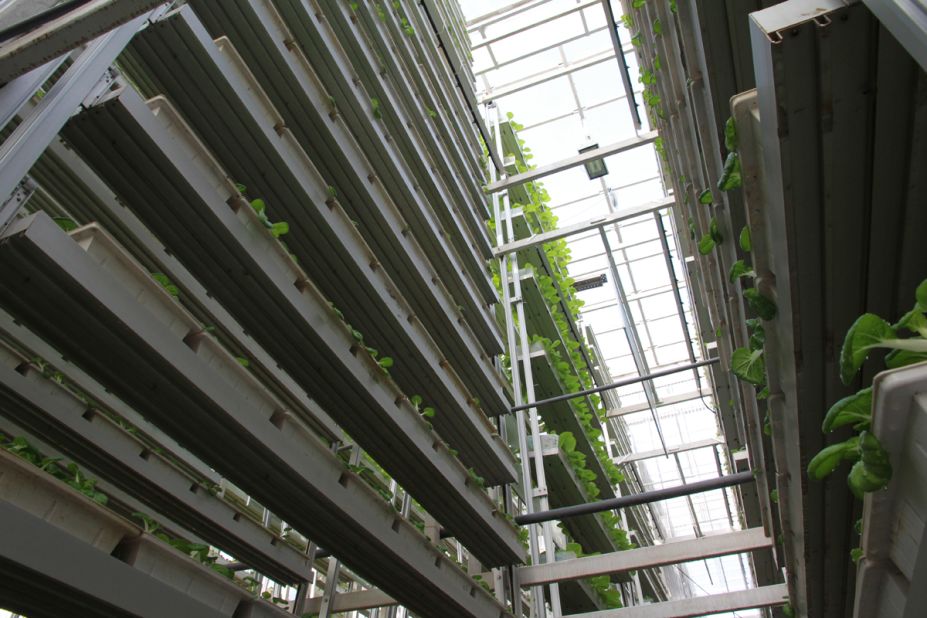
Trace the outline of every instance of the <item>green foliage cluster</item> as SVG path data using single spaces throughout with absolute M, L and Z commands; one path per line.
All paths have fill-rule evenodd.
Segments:
M 612 583 L 607 575 L 590 577 L 586 580 L 602 601 L 606 609 L 616 609 L 622 607 L 621 594 L 619 590 L 612 586 Z M 578 558 L 585 556 L 598 555 L 598 553 L 586 554 L 579 543 L 569 541 L 566 545 L 566 551 L 572 553 Z
M 758 398 L 763 400 L 768 394 L 764 351 L 765 335 L 763 321 L 769 321 L 775 318 L 777 314 L 776 304 L 764 295 L 755 287 L 744 287 L 743 296 L 749 308 L 758 317 L 747 319 L 746 324 L 750 334 L 747 346 L 733 350 L 731 362 L 731 371 L 741 380 L 753 385 L 759 389 Z M 755 279 L 756 273 L 745 260 L 738 260 L 732 266 L 728 276 L 731 282 Z M 740 249 L 747 255 L 752 251 L 752 241 L 749 227 L 744 227 L 739 236 Z M 769 428 L 763 428 L 767 433 Z
M 5 435 L 0 435 L 0 445 L 6 450 L 30 463 L 60 480 L 97 503 L 105 506 L 108 502 L 108 497 L 96 489 L 96 479 L 88 478 L 74 462 L 62 463 L 60 458 L 46 456 L 31 444 L 24 436 L 9 437 Z
M 552 271 L 548 274 L 535 272 L 535 278 L 560 334 L 559 341 L 552 341 L 537 334 L 532 335 L 532 342 L 542 343 L 566 393 L 575 392 L 592 387 L 594 383 L 582 352 L 585 342 L 574 337 L 572 323 L 578 319 L 583 303 L 575 294 L 574 281 L 569 275 L 568 268 L 571 258 L 570 251 L 564 239 L 543 244 L 542 250 Z M 605 414 L 600 397 L 593 395 L 587 399 L 579 397 L 570 402 L 585 435 L 602 468 L 608 476 L 610 483 L 615 484 L 623 480 L 623 476 L 608 454 L 599 424 Z M 524 203 L 517 203 L 512 206 L 522 208 L 532 233 L 536 234 L 557 229 L 557 218 L 549 207 L 550 196 L 540 182 L 524 184 Z M 561 436 L 561 444 L 569 459 L 589 498 L 594 500 L 600 493 L 596 473 L 587 468 L 584 454 L 576 451 L 576 437 L 565 431 Z M 618 517 L 612 512 L 599 514 L 619 550 L 631 547 L 625 531 L 620 529 Z M 509 113 L 508 117 L 511 128 L 516 132 L 522 128 Z M 516 158 L 516 167 L 519 172 L 527 171 L 530 167 Z M 530 152 L 523 140 L 517 139 L 522 153 Z M 501 286 L 497 272 L 495 278 L 497 288 Z M 491 229 L 495 229 L 495 222 L 490 222 Z
M 737 149 L 738 143 L 736 127 L 733 117 L 729 117 L 726 122 L 724 134 L 725 138 L 725 146 L 728 152 L 725 161 L 722 174 L 717 183 L 717 188 L 722 191 L 728 191 L 742 187 L 742 175 L 740 157 Z
M 131 515 L 142 523 L 144 531 L 154 536 L 180 552 L 185 554 L 230 579 L 235 579 L 233 571 L 227 567 L 217 563 L 218 554 L 213 554 L 209 545 L 191 542 L 179 537 L 174 537 L 166 533 L 158 522 L 146 514 L 139 512 L 135 512 Z
M 892 471 L 889 455 L 870 431 L 872 403 L 872 387 L 865 387 L 856 393 L 837 401 L 828 411 L 821 426 L 825 434 L 849 425 L 857 434 L 842 442 L 830 445 L 821 450 L 808 464 L 808 476 L 815 480 L 822 480 L 833 472 L 844 461 L 854 462 L 846 481 L 856 497 L 862 499 L 864 493 L 883 489 L 891 479 Z M 847 332 L 840 355 L 840 376 L 843 383 L 849 385 L 855 378 L 866 359 L 877 348 L 892 350 L 883 359 L 887 368 L 897 368 L 927 360 L 927 278 L 916 287 L 914 307 L 893 324 L 872 313 L 863 314 L 853 324 Z

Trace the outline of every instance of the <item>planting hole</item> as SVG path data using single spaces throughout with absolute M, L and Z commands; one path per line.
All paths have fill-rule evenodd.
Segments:
M 284 410 L 276 410 L 271 416 L 269 420 L 278 430 L 283 428 L 282 427 L 287 414 Z
M 89 422 L 92 422 L 93 418 L 95 417 L 96 413 L 92 408 L 87 408 L 82 415 L 83 419 Z
M 191 493 L 195 494 L 197 493 L 199 489 L 199 485 L 196 483 L 192 483 L 189 489 Z
M 146 461 L 150 459 L 151 453 L 152 452 L 147 449 L 143 449 L 139 454 L 140 458 Z

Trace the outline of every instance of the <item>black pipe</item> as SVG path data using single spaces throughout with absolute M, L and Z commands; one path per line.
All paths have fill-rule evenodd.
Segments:
M 675 487 L 656 490 L 599 501 L 558 508 L 536 513 L 522 515 L 515 517 L 515 524 L 522 525 L 538 523 L 555 520 L 561 520 L 573 517 L 644 504 L 742 484 L 754 480 L 753 471 L 742 472 L 687 484 Z
M 531 403 L 512 407 L 508 412 L 514 412 L 539 407 L 553 403 L 569 400 L 646 381 L 680 372 L 699 368 L 720 362 L 720 358 L 713 358 L 681 366 L 675 367 L 641 376 L 637 376 L 605 385 L 549 398 Z

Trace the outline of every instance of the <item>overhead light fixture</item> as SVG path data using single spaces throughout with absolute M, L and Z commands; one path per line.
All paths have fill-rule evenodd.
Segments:
M 593 180 L 599 178 L 608 174 L 608 170 L 603 157 L 584 162 L 585 170 L 590 180 Z M 579 149 L 578 153 L 582 154 L 597 149 L 599 144 L 594 143 Z

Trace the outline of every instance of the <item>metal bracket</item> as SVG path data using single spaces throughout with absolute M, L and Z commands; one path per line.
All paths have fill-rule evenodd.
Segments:
M 0 228 L 0 233 L 13 221 L 17 213 L 34 193 L 38 185 L 28 175 L 18 183 L 9 197 L 5 200 L 0 208 L 0 221 L 4 222 Z

